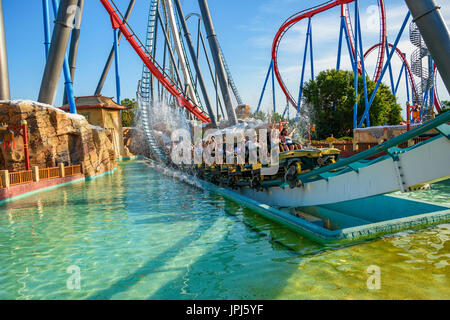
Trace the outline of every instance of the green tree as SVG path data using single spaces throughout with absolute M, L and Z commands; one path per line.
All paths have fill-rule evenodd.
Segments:
M 355 102 L 354 77 L 353 73 L 349 71 L 335 70 L 327 70 L 318 74 L 315 80 L 308 82 L 303 88 L 305 103 L 306 107 L 310 113 L 311 120 L 315 124 L 318 138 L 322 139 L 332 135 L 337 138 L 350 135 L 353 127 L 353 111 Z M 379 88 L 369 111 L 370 122 L 371 126 L 392 125 L 398 124 L 402 121 L 400 112 L 402 108 L 396 103 L 396 98 L 385 84 L 381 84 Z M 358 121 L 360 121 L 365 107 L 363 83 L 363 79 L 360 75 L 358 78 Z M 376 83 L 366 78 L 368 95 L 370 97 L 375 87 Z
M 133 127 L 135 124 L 135 117 L 137 110 L 137 101 L 134 99 L 131 100 L 127 98 L 121 101 L 121 105 L 125 107 L 130 107 L 130 109 L 122 111 L 122 126 L 125 127 Z
M 450 109 L 450 101 L 444 101 L 446 100 L 442 101 L 441 102 L 441 109 L 439 113 L 437 114 L 439 115 L 445 112 L 448 112 Z
M 252 116 L 250 117 L 264 121 L 266 120 L 266 114 L 262 111 L 256 111 L 250 115 Z
M 274 112 L 271 116 L 271 121 L 274 122 L 278 123 L 281 122 L 285 122 L 285 118 L 280 114 L 276 112 Z

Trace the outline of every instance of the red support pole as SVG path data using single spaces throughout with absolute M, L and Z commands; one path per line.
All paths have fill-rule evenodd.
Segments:
M 27 125 L 27 124 L 26 120 L 23 120 L 22 123 L 22 129 L 23 133 L 22 137 L 23 137 L 24 148 L 24 152 L 26 169 L 28 172 L 30 169 L 29 153 L 28 144 Z
M 407 122 L 406 120 L 407 126 L 407 131 L 409 131 L 411 126 L 411 107 L 408 102 L 407 105 Z
M 311 124 L 308 124 L 308 133 L 309 145 L 311 145 Z

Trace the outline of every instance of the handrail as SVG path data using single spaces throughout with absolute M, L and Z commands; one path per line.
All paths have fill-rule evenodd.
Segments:
M 32 171 L 30 170 L 28 171 L 10 172 L 9 175 L 10 184 L 11 186 L 21 184 L 32 182 L 33 182 L 33 178 Z
M 76 174 L 81 174 L 81 165 L 69 165 L 71 166 L 67 166 L 63 169 L 65 170 L 65 175 L 66 177 L 71 176 L 78 175 Z
M 7 181 L 4 186 L 2 177 L 3 173 L 0 173 L 0 188 L 6 188 L 6 187 L 29 183 L 41 180 L 43 181 L 53 179 L 64 177 L 68 177 L 77 175 L 82 174 L 82 165 L 80 164 L 74 165 L 64 166 L 64 175 L 61 174 L 61 167 L 38 168 L 36 174 L 36 178 L 34 175 L 33 170 L 29 170 L 13 172 L 8 172 L 6 169 L 9 179 L 9 184 Z
M 56 178 L 60 178 L 59 167 L 51 167 L 49 168 L 39 168 L 39 179 L 42 180 L 47 180 Z

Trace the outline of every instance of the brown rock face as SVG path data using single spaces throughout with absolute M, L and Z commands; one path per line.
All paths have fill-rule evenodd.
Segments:
M 92 127 L 83 116 L 70 114 L 48 105 L 39 104 L 32 101 L 0 101 L 0 124 L 19 126 L 22 120 L 26 120 L 28 124 L 28 131 L 30 162 L 30 166 L 53 167 L 59 163 L 72 164 L 82 164 L 85 175 L 91 176 L 112 170 L 116 164 L 115 160 L 116 156 L 106 130 L 96 127 Z M 0 168 L 15 171 L 25 170 L 23 145 L 21 136 L 15 135 L 15 148 L 12 150 L 1 145 L 0 160 Z
M 250 115 L 250 106 L 248 105 L 239 105 L 235 110 L 236 114 L 239 119 L 247 119 Z
M 124 141 L 125 151 L 128 156 L 139 155 L 149 158 L 151 158 L 151 151 L 146 140 L 145 135 L 143 131 L 136 128 L 123 128 L 124 136 Z

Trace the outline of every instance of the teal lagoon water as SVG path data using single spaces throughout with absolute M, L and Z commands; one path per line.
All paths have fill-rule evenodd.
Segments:
M 445 224 L 415 232 L 404 232 L 372 241 L 342 248 L 330 248 L 324 247 L 219 196 L 173 180 L 156 172 L 143 161 L 123 162 L 114 174 L 40 193 L 0 206 L 0 299 L 450 299 L 450 224 Z M 431 189 L 401 196 L 439 203 L 448 203 L 450 198 L 450 180 L 432 185 Z M 367 282 L 370 275 L 366 270 L 372 265 L 380 268 L 380 290 L 368 289 Z M 68 272 L 74 268 L 80 269 L 80 289 L 69 289 L 74 275 Z

